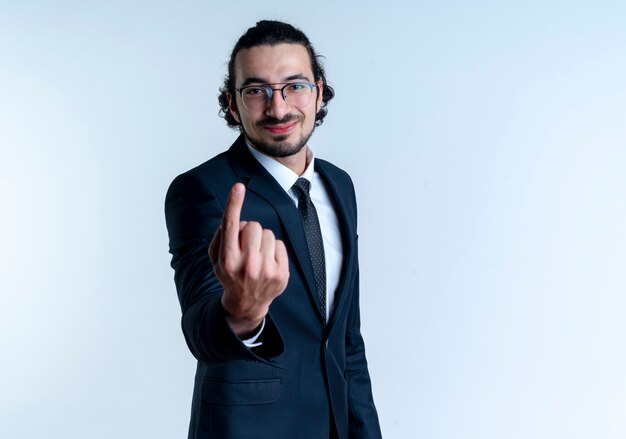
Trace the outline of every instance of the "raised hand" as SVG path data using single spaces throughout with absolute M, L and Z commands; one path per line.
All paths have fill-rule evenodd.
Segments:
M 265 229 L 256 221 L 239 221 L 245 194 L 244 184 L 238 183 L 232 187 L 221 223 L 209 247 L 209 255 L 213 263 L 216 276 L 224 288 L 221 303 L 227 314 L 227 319 L 234 332 L 242 338 L 254 332 L 258 327 L 267 313 L 271 302 L 285 290 L 289 277 L 289 267 L 287 253 L 284 243 L 276 238 L 271 230 Z

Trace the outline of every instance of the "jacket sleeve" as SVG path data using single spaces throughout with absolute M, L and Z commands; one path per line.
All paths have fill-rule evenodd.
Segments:
M 369 373 L 365 353 L 365 345 L 360 330 L 360 314 L 358 286 L 358 273 L 348 318 L 346 336 L 346 369 L 348 388 L 349 434 L 350 439 L 373 439 L 382 437 L 376 408 L 374 404 Z
M 249 348 L 234 334 L 227 322 L 225 312 L 220 301 L 223 289 L 215 275 L 208 251 L 211 240 L 222 219 L 225 200 L 231 186 L 225 185 L 223 193 L 219 193 L 194 175 L 187 173 L 179 176 L 172 182 L 166 196 L 165 205 L 165 214 L 172 256 L 171 265 L 175 272 L 175 282 L 182 311 L 182 329 L 188 346 L 193 355 L 199 360 L 209 364 L 216 364 L 239 360 L 248 360 L 268 363 L 270 358 L 280 355 L 284 349 L 283 341 L 270 315 L 266 316 L 265 328 L 259 339 L 262 343 L 259 347 Z
M 358 236 L 355 240 L 355 251 L 357 255 L 357 267 L 352 292 L 352 296 L 347 318 L 346 337 L 346 372 L 348 388 L 349 439 L 377 439 L 382 438 L 377 412 L 374 402 L 365 351 L 365 347 L 360 328 L 361 324 L 360 315 L 360 291 L 358 261 Z M 356 223 L 356 201 L 354 201 L 353 208 L 354 217 Z

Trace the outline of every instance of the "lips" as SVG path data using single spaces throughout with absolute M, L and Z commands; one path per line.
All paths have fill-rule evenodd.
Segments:
M 274 135 L 283 135 L 289 133 L 295 126 L 297 122 L 293 122 L 291 123 L 282 124 L 274 125 L 268 125 L 263 127 L 265 130 Z

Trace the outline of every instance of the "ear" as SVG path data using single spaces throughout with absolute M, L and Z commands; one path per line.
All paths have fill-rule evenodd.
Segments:
M 232 115 L 237 122 L 241 123 L 236 103 L 236 98 L 231 93 L 227 93 L 226 95 L 228 102 L 229 110 Z
M 323 82 L 324 81 L 320 80 L 316 83 L 317 92 L 316 103 L 316 114 L 321 109 L 323 100 L 323 93 L 324 87 Z

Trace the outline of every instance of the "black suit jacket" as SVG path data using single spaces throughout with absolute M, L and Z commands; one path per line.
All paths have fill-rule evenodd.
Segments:
M 352 182 L 345 172 L 327 162 L 316 158 L 315 169 L 323 177 L 338 214 L 344 246 L 344 259 L 340 283 L 329 322 L 325 326 L 319 307 L 314 278 L 301 217 L 293 202 L 275 180 L 251 155 L 241 135 L 228 151 L 179 176 L 172 182 L 166 197 L 165 210 L 177 290 L 182 310 L 182 329 L 189 348 L 198 361 L 193 398 L 189 438 L 231 438 L 314 439 L 329 438 L 329 424 L 334 422 L 339 438 L 381 438 L 377 414 L 373 401 L 360 325 L 356 203 Z M 271 305 L 261 337 L 262 346 L 250 349 L 229 329 L 220 300 L 223 288 L 215 276 L 207 250 L 216 229 L 220 223 L 230 189 L 235 182 L 242 182 L 247 189 L 240 219 L 257 221 L 285 243 L 289 259 L 290 278 L 287 288 Z

